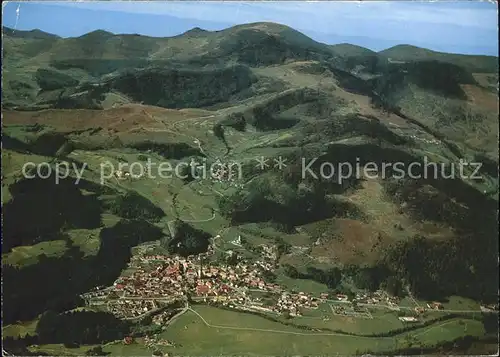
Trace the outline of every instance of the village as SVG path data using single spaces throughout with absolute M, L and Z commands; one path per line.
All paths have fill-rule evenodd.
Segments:
M 98 289 L 82 295 L 89 306 L 105 306 L 108 311 L 123 319 L 138 319 L 158 313 L 154 318 L 156 324 L 168 323 L 169 313 L 160 313 L 166 306 L 176 302 L 192 300 L 196 302 L 222 306 L 227 308 L 273 314 L 277 315 L 300 316 L 308 309 L 313 310 L 325 303 L 336 303 L 331 308 L 333 315 L 346 315 L 362 317 L 370 317 L 368 310 L 360 306 L 370 306 L 399 311 L 399 299 L 381 291 L 369 293 L 358 293 L 350 299 L 345 294 L 320 293 L 315 296 L 310 293 L 288 291 L 283 287 L 266 279 L 266 275 L 274 272 L 277 268 L 273 246 L 262 246 L 262 256 L 255 261 L 249 262 L 239 259 L 232 265 L 215 261 L 211 258 L 215 251 L 213 242 L 205 253 L 186 257 L 151 254 L 146 250 L 132 256 L 126 273 L 117 279 L 111 287 Z M 438 302 L 432 302 L 426 307 L 416 307 L 410 310 L 408 316 L 399 317 L 402 322 L 419 322 L 418 316 L 428 310 L 439 310 L 444 307 Z
M 326 323 L 337 316 L 361 319 L 373 319 L 374 309 L 384 309 L 394 311 L 403 324 L 414 324 L 425 320 L 426 311 L 446 312 L 441 302 L 431 302 L 421 305 L 410 296 L 414 306 L 405 306 L 400 299 L 380 290 L 372 292 L 360 292 L 348 295 L 326 291 L 315 294 L 288 289 L 268 278 L 270 273 L 275 273 L 278 268 L 276 249 L 275 245 L 260 245 L 260 255 L 257 260 L 247 261 L 233 250 L 221 250 L 215 244 L 219 235 L 212 239 L 206 253 L 188 256 L 154 254 L 156 244 L 149 243 L 137 248 L 123 274 L 110 287 L 101 287 L 82 295 L 88 305 L 105 309 L 121 319 L 138 321 L 150 316 L 151 325 L 159 327 L 163 331 L 180 316 L 191 309 L 190 304 L 205 304 L 227 309 L 257 313 L 280 318 L 288 319 L 302 316 L 319 319 Z M 162 339 L 160 333 L 154 333 L 137 340 L 151 350 L 157 351 L 165 346 L 176 347 L 176 341 Z M 481 307 L 482 313 L 498 311 L 498 306 Z M 228 242 L 234 246 L 243 247 L 241 237 Z M 123 344 L 127 345 L 137 342 L 134 338 L 127 336 L 123 340 Z M 228 257 L 236 257 L 237 259 L 216 259 L 216 251 Z

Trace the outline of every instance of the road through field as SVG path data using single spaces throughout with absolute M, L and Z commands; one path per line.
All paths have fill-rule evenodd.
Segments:
M 303 332 L 289 331 L 270 329 L 264 329 L 247 327 L 225 326 L 212 324 L 207 321 L 201 314 L 189 307 L 188 310 L 195 314 L 205 325 L 212 328 L 232 330 L 249 331 L 285 334 L 307 336 L 334 336 L 350 338 L 361 339 L 359 338 L 378 340 L 382 339 L 387 340 L 391 340 L 395 341 L 397 336 L 379 337 L 371 336 L 355 335 L 331 332 L 332 333 L 321 332 L 317 332 L 307 333 Z M 447 321 L 440 324 L 426 327 L 412 336 L 419 336 L 424 334 L 428 332 L 433 329 L 447 325 L 455 322 L 455 320 L 450 320 L 452 321 Z M 406 334 L 403 331 L 401 334 L 402 335 Z
M 305 333 L 292 331 L 288 331 L 269 329 L 264 329 L 245 327 L 224 326 L 216 325 L 211 324 L 204 319 L 203 316 L 193 309 L 189 308 L 188 310 L 192 312 L 200 318 L 205 325 L 212 328 L 223 329 L 236 330 L 247 331 L 266 332 L 275 333 L 296 335 L 311 336 L 338 336 L 356 338 L 367 338 L 374 339 L 375 337 L 364 336 L 343 334 L 339 333 Z M 393 337 L 376 337 L 376 339 L 386 339 L 393 340 Z

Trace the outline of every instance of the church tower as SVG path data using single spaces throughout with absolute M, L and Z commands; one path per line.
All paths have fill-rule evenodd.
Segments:
M 199 256 L 199 260 L 198 275 L 198 279 L 202 279 L 202 267 L 203 267 L 202 265 L 203 261 L 201 256 Z

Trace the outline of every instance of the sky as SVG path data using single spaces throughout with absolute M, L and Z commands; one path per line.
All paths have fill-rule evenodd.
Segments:
M 77 2 L 28 1 L 22 2 L 3 2 L 2 25 L 23 30 L 38 29 L 64 37 L 75 37 L 99 29 L 115 33 L 134 33 L 158 37 L 178 35 L 194 27 L 199 27 L 208 30 L 219 30 L 239 24 L 266 21 L 284 24 L 302 32 L 317 41 L 329 44 L 350 43 L 378 51 L 400 44 L 409 44 L 438 51 L 468 54 L 498 55 L 498 10 L 496 2 L 486 1 L 436 1 L 432 2 L 402 1 L 303 1 L 262 2 L 214 1 L 201 2 L 181 1 L 147 1 L 143 2 L 127 1 L 98 1 Z

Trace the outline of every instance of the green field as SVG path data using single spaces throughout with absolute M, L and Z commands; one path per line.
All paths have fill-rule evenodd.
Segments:
M 55 240 L 53 241 L 48 241 L 29 246 L 22 246 L 14 247 L 11 252 L 2 254 L 2 258 L 5 263 L 16 266 L 24 266 L 34 264 L 36 264 L 40 255 L 44 254 L 48 257 L 59 257 L 63 256 L 67 249 L 67 243 L 63 240 Z
M 98 345 L 88 345 L 82 346 L 75 348 L 67 348 L 62 345 L 64 344 L 46 344 L 48 345 L 36 346 L 30 346 L 29 350 L 33 352 L 42 352 L 50 355 L 59 356 L 80 356 L 85 355 L 86 351 Z
M 340 354 L 357 354 L 369 351 L 389 352 L 397 348 L 405 348 L 411 346 L 432 346 L 440 342 L 452 340 L 466 334 L 473 336 L 480 336 L 485 333 L 480 321 L 457 318 L 439 322 L 391 337 L 369 337 L 346 335 L 330 332 L 313 332 L 292 327 L 257 316 L 240 312 L 224 310 L 212 307 L 197 305 L 173 322 L 167 330 L 161 334 L 159 338 L 175 342 L 175 347 L 158 346 L 159 350 L 173 354 L 200 356 L 208 355 L 330 355 L 332 350 Z M 397 325 L 395 316 L 383 313 L 374 313 L 374 319 L 367 324 L 360 324 L 337 317 L 323 326 L 353 333 L 376 333 L 385 332 L 402 327 Z M 146 356 L 153 352 L 144 345 L 142 339 L 138 338 L 132 345 L 125 345 L 120 341 L 103 345 L 104 350 L 114 356 Z M 85 346 L 69 349 L 59 344 L 29 347 L 33 351 L 69 355 L 78 355 L 94 346 Z M 13 335 L 34 331 L 36 321 L 29 324 L 5 326 L 3 332 L 7 335 Z M 305 324 L 307 317 L 291 319 L 295 323 Z M 380 319 L 386 319 L 383 323 Z
M 98 253 L 100 244 L 100 237 L 99 239 L 100 229 L 91 230 L 81 229 L 72 230 L 67 231 L 74 245 L 79 247 L 82 252 L 83 252 L 85 256 L 91 255 L 95 255 Z
M 35 334 L 36 328 L 38 322 L 38 318 L 34 320 L 21 323 L 4 326 L 2 328 L 2 332 L 3 336 L 7 337 L 8 336 L 13 337 L 15 338 L 19 336 L 20 337 L 24 336 L 27 334 Z
M 477 302 L 470 299 L 465 298 L 456 296 L 450 296 L 447 301 L 443 303 L 443 307 L 446 309 L 455 310 L 475 310 L 480 311 L 480 304 Z
M 403 333 L 394 337 L 385 337 L 377 338 L 343 335 L 332 333 L 308 332 L 284 325 L 253 315 L 237 312 L 228 311 L 206 306 L 197 306 L 193 309 L 211 326 L 206 325 L 204 321 L 195 312 L 189 311 L 177 319 L 161 337 L 174 342 L 178 347 L 164 347 L 163 351 L 175 354 L 204 355 L 236 355 L 240 354 L 263 355 L 330 355 L 332 350 L 340 354 L 350 354 L 361 353 L 365 351 L 388 351 L 398 348 L 404 348 L 410 344 L 432 345 L 440 341 L 451 340 L 464 334 L 465 325 L 469 334 L 476 336 L 481 335 L 484 331 L 480 322 L 472 320 L 465 320 L 455 319 L 442 322 L 407 333 Z M 136 353 L 143 353 L 144 349 L 139 346 L 125 346 L 117 344 L 108 346 L 104 349 L 116 355 L 132 355 Z M 387 323 L 373 320 L 372 332 L 381 327 L 374 327 L 376 323 L 387 328 Z
M 301 279 L 294 279 L 284 275 L 279 275 L 276 282 L 290 289 L 294 289 L 298 292 L 303 292 L 317 294 L 321 293 L 328 292 L 328 289 L 326 285 L 311 280 Z
M 9 190 L 9 186 L 21 179 L 23 175 L 22 171 L 23 165 L 29 162 L 36 164 L 44 162 L 50 162 L 50 158 L 44 156 L 22 153 L 7 149 L 2 149 L 2 161 L 1 165 L 2 171 L 2 204 L 8 202 L 12 197 Z
M 278 355 L 302 355 L 309 354 L 326 355 L 334 351 L 345 354 L 352 353 L 361 348 L 391 349 L 393 345 L 391 339 L 370 340 L 362 341 L 355 337 L 325 335 L 310 333 L 291 327 L 282 325 L 257 316 L 202 306 L 198 306 L 194 309 L 210 324 L 219 327 L 211 327 L 204 324 L 200 317 L 190 311 L 177 320 L 162 336 L 184 346 L 172 349 L 173 353 L 196 355 L 210 354 L 208 355 L 220 354 L 233 355 L 237 354 Z
M 329 303 L 321 304 L 318 309 L 313 310 L 307 309 L 302 310 L 304 316 L 294 317 L 291 321 L 294 323 L 319 328 L 328 328 L 332 330 L 339 330 L 351 333 L 366 335 L 378 333 L 383 333 L 404 327 L 403 323 L 399 320 L 396 313 L 385 310 L 369 310 L 374 319 L 356 316 L 343 316 L 333 315 Z M 328 320 L 324 320 L 323 317 L 328 317 Z

